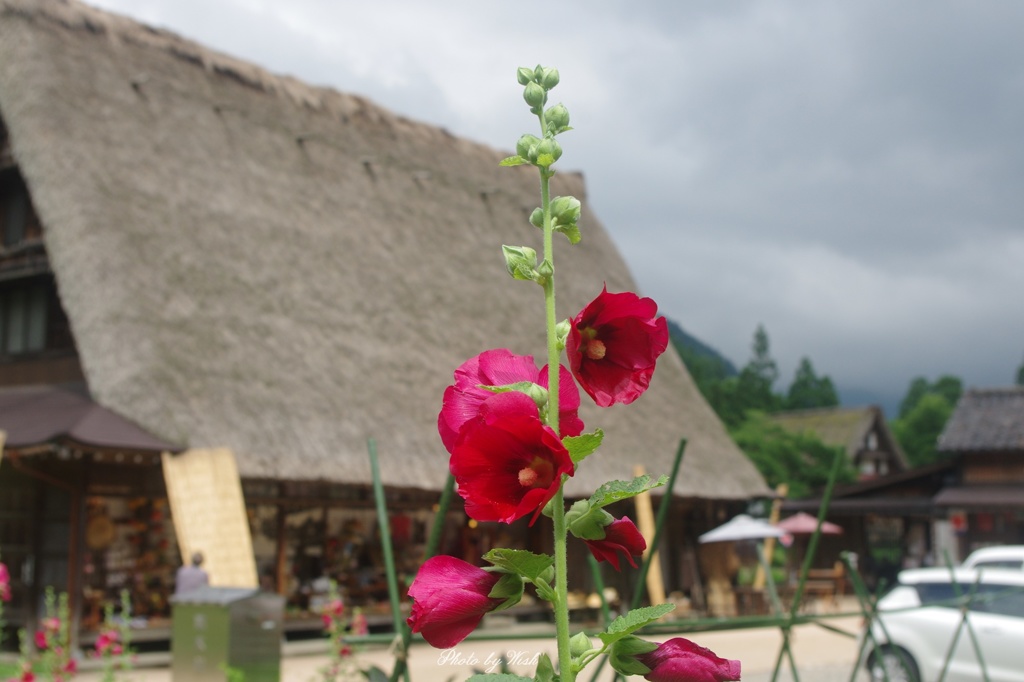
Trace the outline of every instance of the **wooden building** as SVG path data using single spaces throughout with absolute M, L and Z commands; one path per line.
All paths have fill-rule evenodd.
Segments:
M 1024 387 L 987 389 L 970 389 L 963 394 L 939 438 L 938 451 L 958 463 L 955 478 L 936 495 L 935 504 L 946 512 L 961 556 L 981 547 L 999 544 L 1024 544 Z
M 776 413 L 769 416 L 771 421 L 790 432 L 815 434 L 825 445 L 843 448 L 862 481 L 905 471 L 908 467 L 907 459 L 887 424 L 882 409 L 876 405 L 855 408 L 835 407 L 800 410 Z
M 501 265 L 500 244 L 537 241 L 527 216 L 538 202 L 535 172 L 497 166 L 504 153 L 394 114 L 358 96 L 310 86 L 151 27 L 68 0 L 0 0 L 0 188 L 3 241 L 0 250 L 0 429 L 20 434 L 5 447 L 0 477 L 0 550 L 17 578 L 13 620 L 32 621 L 44 586 L 70 590 L 85 622 L 89 604 L 127 586 L 141 592 L 135 608 L 163 618 L 168 570 L 180 560 L 158 453 L 228 448 L 237 463 L 261 584 L 289 595 L 291 608 L 306 608 L 315 577 L 336 569 L 355 593 L 380 595 L 367 439 L 376 439 L 401 563 L 414 569 L 434 502 L 447 474 L 447 457 L 435 430 L 441 397 L 455 367 L 484 349 L 499 347 L 543 357 L 543 317 L 534 288 L 508 279 Z M 631 478 L 636 463 L 653 473 L 668 472 L 680 437 L 690 440 L 674 494 L 682 505 L 674 527 L 721 514 L 715 505 L 736 507 L 769 493 L 760 474 L 733 443 L 674 353 L 666 353 L 646 395 L 627 409 L 581 409 L 587 427 L 605 429 L 605 445 L 568 484 L 567 495 L 584 497 L 605 480 Z M 560 171 L 553 191 L 583 200 L 582 244 L 559 251 L 559 316 L 570 317 L 601 290 L 636 290 L 635 281 L 590 207 L 581 174 Z M 81 438 L 66 427 L 29 439 L 8 417 L 32 409 L 31 393 L 75 397 L 146 436 L 137 442 Z M 485 548 L 504 529 L 469 527 L 455 516 L 445 549 Z M 151 581 L 136 585 L 140 567 L 157 566 Z

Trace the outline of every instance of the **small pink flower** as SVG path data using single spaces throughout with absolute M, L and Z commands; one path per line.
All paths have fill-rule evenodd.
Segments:
M 674 638 L 661 643 L 654 651 L 637 655 L 636 659 L 651 670 L 643 676 L 651 682 L 726 682 L 740 680 L 741 661 L 720 658 L 709 649 L 700 646 L 685 638 Z
M 585 391 L 592 397 L 598 406 L 607 407 L 617 403 L 630 404 L 647 390 L 657 359 L 667 348 L 669 337 L 665 317 L 657 317 L 657 305 L 651 298 L 642 298 L 631 292 L 609 293 L 605 287 L 599 296 L 586 306 L 572 321 L 566 344 L 566 351 L 572 373 Z
M 49 644 L 47 634 L 44 630 L 38 630 L 35 632 L 34 639 L 35 647 L 40 650 L 47 649 Z
M 427 560 L 421 567 L 408 592 L 409 596 L 414 600 L 410 617 L 406 620 L 414 633 L 421 633 L 425 640 L 436 648 L 450 648 L 462 641 L 479 623 L 485 614 L 502 604 L 503 599 L 491 598 L 488 595 L 500 578 L 502 574 L 487 571 L 451 556 L 440 555 Z
M 619 552 L 623 553 L 633 567 L 638 567 L 633 556 L 641 556 L 646 548 L 646 542 L 633 522 L 627 517 L 615 520 L 605 528 L 605 538 L 598 540 L 584 540 L 596 560 L 609 562 L 616 570 L 620 570 L 619 559 Z
M 506 349 L 492 349 L 484 352 L 462 364 L 454 373 L 455 382 L 444 393 L 443 406 L 438 418 L 438 431 L 447 450 L 451 453 L 458 436 L 467 422 L 478 418 L 483 403 L 496 394 L 480 386 L 506 386 L 524 382 L 536 384 L 545 389 L 548 385 L 548 366 L 538 371 L 532 356 L 519 356 Z M 580 403 L 579 392 L 568 370 L 560 365 L 559 382 L 559 430 L 561 436 L 577 436 L 583 431 L 584 425 L 577 414 Z

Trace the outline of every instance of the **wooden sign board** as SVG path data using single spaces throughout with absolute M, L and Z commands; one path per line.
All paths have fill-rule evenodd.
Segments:
M 163 471 L 174 525 L 183 563 L 189 563 L 193 553 L 199 550 L 204 556 L 203 568 L 208 572 L 211 586 L 258 588 L 258 581 L 250 531 L 240 480 L 233 452 L 226 448 L 194 449 L 178 454 L 163 453 Z

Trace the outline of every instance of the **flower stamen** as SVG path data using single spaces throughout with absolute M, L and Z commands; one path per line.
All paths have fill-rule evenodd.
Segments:
M 591 360 L 600 360 L 605 357 L 607 349 L 604 343 L 598 339 L 594 339 L 587 342 L 585 348 L 584 353 L 587 358 Z

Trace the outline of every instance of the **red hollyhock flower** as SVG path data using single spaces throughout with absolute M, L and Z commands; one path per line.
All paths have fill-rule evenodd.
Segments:
M 458 491 L 465 501 L 465 510 L 470 517 L 479 521 L 497 521 L 509 523 L 532 513 L 531 524 L 535 521 L 543 507 L 558 491 L 563 475 L 572 475 L 575 469 L 570 456 L 555 432 L 540 421 L 535 412 L 530 413 L 531 399 L 519 392 L 495 395 L 484 403 L 479 420 L 467 423 L 455 444 L 450 461 L 450 469 L 458 485 Z
M 647 389 L 658 357 L 667 348 L 669 336 L 665 317 L 656 317 L 657 305 L 652 299 L 639 297 L 632 292 L 608 293 L 605 287 L 599 296 L 582 310 L 572 321 L 566 349 L 572 373 L 583 388 L 600 407 L 607 407 L 616 403 L 632 403 Z
M 431 558 L 423 564 L 408 591 L 409 596 L 414 600 L 410 617 L 406 620 L 414 633 L 421 633 L 425 640 L 436 648 L 450 648 L 462 641 L 479 623 L 483 616 L 503 603 L 503 599 L 487 597 L 490 592 L 501 577 L 500 573 L 486 571 L 454 557 L 441 555 Z
M 608 561 L 616 570 L 620 570 L 618 553 L 622 552 L 633 567 L 638 567 L 633 556 L 641 556 L 646 548 L 646 542 L 633 522 L 628 517 L 615 520 L 605 528 L 605 538 L 598 540 L 584 540 L 597 561 Z
M 461 429 L 468 421 L 477 418 L 482 403 L 496 393 L 484 389 L 479 386 L 504 386 L 522 382 L 535 383 L 546 389 L 548 384 L 548 366 L 538 371 L 532 356 L 515 355 L 505 348 L 486 351 L 464 363 L 454 373 L 455 383 L 444 392 L 443 406 L 438 419 L 438 430 L 446 449 L 451 453 Z M 583 432 L 584 426 L 577 413 L 580 403 L 579 391 L 568 370 L 560 365 L 559 386 L 559 429 L 562 436 L 576 436 Z
M 723 682 L 740 680 L 741 661 L 720 658 L 710 650 L 684 638 L 673 638 L 662 643 L 653 651 L 635 657 L 651 671 L 643 676 L 651 682 Z

